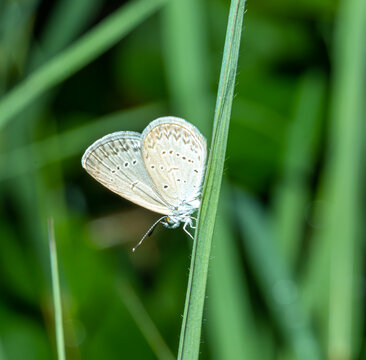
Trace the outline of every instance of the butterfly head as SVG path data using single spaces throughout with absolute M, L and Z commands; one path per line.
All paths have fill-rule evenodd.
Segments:
M 193 222 L 194 217 L 191 216 L 192 212 L 191 210 L 190 212 L 182 214 L 174 215 L 170 216 L 166 216 L 162 222 L 162 224 L 168 228 L 173 229 L 179 227 L 180 224 L 183 223 L 183 228 L 186 233 L 192 238 L 194 237 L 185 229 L 188 225 L 192 228 L 194 229 Z
M 171 216 L 166 216 L 162 222 L 162 224 L 168 228 L 174 229 L 175 228 L 179 227 L 180 223 L 185 220 L 185 216 L 183 217 L 182 215 L 178 216 L 173 215 Z

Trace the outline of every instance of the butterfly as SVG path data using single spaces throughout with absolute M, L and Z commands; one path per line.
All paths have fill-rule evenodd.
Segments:
M 144 130 L 142 134 L 130 131 L 122 131 L 109 134 L 94 142 L 85 152 L 82 158 L 82 165 L 90 175 L 107 188 L 126 199 L 134 203 L 164 216 L 155 222 L 133 250 L 134 251 L 151 232 L 159 222 L 169 228 L 176 228 L 183 222 L 183 229 L 189 236 L 193 238 L 187 229 L 188 224 L 193 230 L 192 214 L 200 207 L 202 184 L 204 176 L 207 153 L 206 146 L 206 140 L 197 128 L 182 118 L 168 116 L 159 118 L 151 122 Z

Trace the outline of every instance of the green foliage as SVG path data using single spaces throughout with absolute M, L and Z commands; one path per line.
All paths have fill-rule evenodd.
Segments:
M 363 285 L 364 192 L 363 137 L 366 55 L 364 37 L 366 29 L 366 6 L 364 0 L 247 1 L 240 50 L 238 36 L 224 46 L 225 37 L 233 33 L 229 2 L 221 0 L 132 0 L 124 2 L 93 0 L 45 2 L 34 0 L 24 2 L 5 0 L 0 5 L 0 360 L 57 359 L 62 305 L 65 359 L 170 359 L 177 355 L 188 359 L 251 359 L 278 360 L 310 359 L 351 360 L 364 358 L 366 346 L 363 320 L 365 304 Z M 79 164 L 83 152 L 90 143 L 109 132 L 124 130 L 141 131 L 152 119 L 169 114 L 183 117 L 197 126 L 208 139 L 210 155 L 197 235 L 194 245 L 181 229 L 173 231 L 158 227 L 135 254 L 131 250 L 157 215 L 135 206 L 109 192 L 87 176 Z M 48 218 L 54 219 L 61 296 L 52 297 L 52 286 L 58 285 L 50 270 L 47 225 Z M 179 343 L 187 284 L 191 290 L 183 320 L 184 336 Z M 218 200 L 223 172 L 225 186 Z M 238 4 L 242 1 L 231 1 L 232 10 Z
M 54 231 L 54 225 L 53 220 L 51 217 L 48 222 L 49 239 L 50 259 L 51 266 L 52 288 L 54 307 L 55 328 L 58 360 L 65 360 L 65 351 L 64 332 L 63 325 L 62 306 L 60 286 L 58 270 L 57 252 L 55 236 Z

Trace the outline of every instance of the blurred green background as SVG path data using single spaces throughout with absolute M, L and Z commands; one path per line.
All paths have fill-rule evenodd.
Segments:
M 177 354 L 192 242 L 181 229 L 172 231 L 159 226 L 134 254 L 131 250 L 159 215 L 138 207 L 108 191 L 86 174 L 79 163 L 84 150 L 95 140 L 110 132 L 124 130 L 141 131 L 152 119 L 166 115 L 182 116 L 197 126 L 210 142 L 213 115 L 227 22 L 229 3 L 223 0 L 142 0 L 125 2 L 94 0 L 71 1 L 1 0 L 0 11 L 0 360 L 57 359 L 46 220 L 54 217 L 63 307 L 67 359 L 172 359 Z M 326 0 L 247 1 L 230 131 L 224 182 L 214 238 L 202 334 L 201 359 L 319 359 L 346 360 L 366 358 L 364 312 L 365 301 L 364 226 L 363 155 L 365 108 L 365 0 L 336 1 Z M 108 24 L 84 48 L 81 42 L 100 24 Z M 7 100 L 12 96 L 12 115 Z M 58 66 L 47 67 L 56 58 Z

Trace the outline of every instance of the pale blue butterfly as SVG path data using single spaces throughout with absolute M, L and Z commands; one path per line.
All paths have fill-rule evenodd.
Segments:
M 187 225 L 193 228 L 192 214 L 199 208 L 201 199 L 201 189 L 205 171 L 206 153 L 206 141 L 197 128 L 185 120 L 177 117 L 168 116 L 159 118 L 151 122 L 145 129 L 142 134 L 136 132 L 126 131 L 117 132 L 107 135 L 93 143 L 85 152 L 82 159 L 82 165 L 90 175 L 113 192 L 145 208 L 164 215 L 157 221 L 152 226 L 133 250 L 133 252 L 160 221 L 168 228 L 177 228 L 182 222 L 184 231 L 191 237 L 193 236 L 186 229 Z

